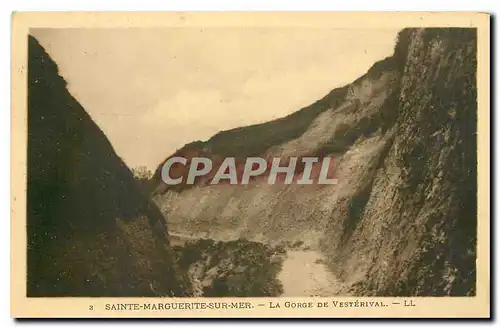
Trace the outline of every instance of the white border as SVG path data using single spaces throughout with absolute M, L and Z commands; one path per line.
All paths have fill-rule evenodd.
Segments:
M 401 1 L 380 0 L 368 3 L 360 0 L 354 0 L 334 2 L 330 0 L 302 1 L 288 1 L 284 4 L 269 0 L 219 0 L 215 1 L 197 0 L 141 1 L 123 0 L 64 0 L 24 0 L 12 2 L 2 1 L 0 5 L 0 46 L 1 52 L 4 57 L 0 72 L 0 119 L 1 125 L 0 148 L 1 154 L 10 154 L 10 59 L 11 11 L 102 11 L 109 10 L 132 11 L 136 10 L 141 11 L 161 10 L 168 11 L 217 11 L 221 10 L 238 11 L 246 10 L 261 11 L 358 11 L 369 11 L 373 10 L 382 11 L 471 11 L 494 12 L 493 1 L 477 0 L 460 3 L 456 1 L 442 0 L 438 1 L 430 0 L 409 1 L 405 3 Z M 10 225 L 10 156 L 4 156 L 0 162 L 0 168 L 4 173 L 1 177 L 1 196 L 2 212 L 5 222 Z M 3 265 L 1 272 L 1 277 L 3 281 L 2 300 L 2 325 L 15 325 L 10 316 L 9 292 L 10 270 L 9 265 Z M 5 252 L 4 259 L 10 259 L 10 227 L 4 227 L 0 232 L 1 249 Z M 79 324 L 85 326 L 105 325 L 105 322 L 90 322 Z M 272 323 L 257 322 L 252 325 L 266 326 Z M 202 322 L 209 325 L 222 324 L 219 322 Z M 500 196 L 496 195 L 494 204 L 500 201 Z M 346 326 L 348 325 L 337 321 L 335 325 Z M 169 322 L 168 325 L 176 326 L 181 324 Z M 429 326 L 437 325 L 437 323 L 423 323 Z M 498 84 L 493 92 L 498 95 Z M 53 322 L 39 323 L 52 326 Z M 72 323 L 65 322 L 62 326 L 68 326 Z M 456 323 L 440 323 L 448 326 Z M 498 123 L 498 113 L 494 122 Z M 494 232 L 498 233 L 498 223 Z M 136 323 L 140 326 L 148 322 Z M 379 323 L 387 326 L 387 321 Z M 357 326 L 362 324 L 357 323 L 349 326 Z M 498 149 L 495 145 L 495 151 L 498 155 Z M 287 325 L 290 323 L 281 323 L 278 325 Z M 241 322 L 231 324 L 238 325 L 243 323 Z M 124 321 L 118 324 L 126 324 Z M 398 325 L 401 323 L 393 322 Z

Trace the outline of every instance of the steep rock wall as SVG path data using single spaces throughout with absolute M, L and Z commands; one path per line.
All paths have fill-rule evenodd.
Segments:
M 408 44 L 407 56 L 399 99 L 398 117 L 389 151 L 376 173 L 369 191 L 365 206 L 359 216 L 338 220 L 332 217 L 324 241 L 325 250 L 330 256 L 331 267 L 344 281 L 354 284 L 353 293 L 370 295 L 474 295 L 475 289 L 476 227 L 477 223 L 476 206 L 476 116 L 477 112 L 476 93 L 476 38 L 474 29 L 409 29 L 400 34 L 400 43 Z M 331 242 L 332 236 L 337 236 L 342 224 L 353 226 L 349 235 L 342 234 L 343 242 L 339 244 Z
M 237 140 L 216 147 L 215 155 L 299 156 L 305 153 L 334 156 L 338 184 L 329 186 L 302 186 L 298 185 L 198 186 L 178 191 L 162 190 L 155 195 L 155 201 L 168 217 L 173 231 L 218 239 L 235 239 L 241 237 L 273 243 L 283 240 L 300 240 L 311 246 L 320 246 L 331 269 L 346 287 L 345 292 L 357 295 L 469 295 L 475 293 L 476 192 L 476 37 L 474 29 L 404 29 L 399 35 L 393 56 L 376 63 L 367 73 L 335 95 L 335 101 L 321 103 L 323 107 L 309 116 L 306 125 L 282 138 L 272 137 L 280 134 L 277 129 L 264 144 L 255 127 L 237 129 L 220 135 L 231 134 Z M 297 126 L 288 116 L 285 126 Z M 193 143 L 192 147 L 205 147 L 207 143 Z
M 29 37 L 28 90 L 28 157 L 27 188 L 27 235 L 28 239 L 27 296 L 146 296 L 182 294 L 188 289 L 172 266 L 165 219 L 157 207 L 142 194 L 128 168 L 116 154 L 104 134 L 66 88 L 66 81 L 59 75 L 57 66 L 34 37 Z

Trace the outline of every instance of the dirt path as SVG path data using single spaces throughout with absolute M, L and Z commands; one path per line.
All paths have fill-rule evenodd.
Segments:
M 284 290 L 282 297 L 315 296 L 319 296 L 324 297 L 337 295 L 341 287 L 339 282 L 324 264 L 318 262 L 322 257 L 319 252 L 312 250 L 294 250 L 287 252 L 287 256 L 283 264 L 283 268 L 278 277 L 283 284 Z

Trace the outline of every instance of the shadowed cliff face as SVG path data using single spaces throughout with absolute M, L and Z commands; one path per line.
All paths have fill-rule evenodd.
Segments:
M 476 166 L 477 152 L 476 139 L 477 105 L 476 73 L 477 67 L 476 29 L 409 29 L 400 34 L 400 44 L 407 44 L 406 54 L 407 58 L 402 78 L 397 121 L 394 130 L 392 145 L 373 178 L 371 189 L 367 191 L 366 205 L 361 214 L 355 218 L 338 218 L 331 220 L 324 240 L 324 244 L 336 272 L 347 281 L 353 283 L 356 293 L 372 295 L 474 295 L 476 279 L 475 273 L 477 220 L 477 170 Z M 341 243 L 332 243 L 330 239 L 346 236 L 341 227 L 351 224 L 349 237 Z
M 28 260 L 28 296 L 137 296 L 171 295 L 181 293 L 183 283 L 178 281 L 171 263 L 164 217 L 154 204 L 142 195 L 130 171 L 116 154 L 106 137 L 76 100 L 67 92 L 65 80 L 59 76 L 57 66 L 34 38 L 29 36 L 28 97 L 28 167 L 27 206 Z
M 475 293 L 476 226 L 476 150 L 476 37 L 474 29 L 405 29 L 399 35 L 394 55 L 377 63 L 363 76 L 344 88 L 335 90 L 320 101 L 284 119 L 223 132 L 206 142 L 195 142 L 186 146 L 193 151 L 204 149 L 214 156 L 295 156 L 319 154 L 336 158 L 337 186 L 272 186 L 264 184 L 256 186 L 195 186 L 184 190 L 170 191 L 163 188 L 157 172 L 152 181 L 158 185 L 155 201 L 168 216 L 171 229 L 178 232 L 224 240 L 242 237 L 274 243 L 284 240 L 300 240 L 322 251 L 328 264 L 343 286 L 341 293 L 360 295 L 469 295 Z M 308 118 L 298 123 L 299 115 Z

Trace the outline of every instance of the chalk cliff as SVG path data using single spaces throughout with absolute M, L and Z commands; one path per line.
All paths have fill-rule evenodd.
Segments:
M 344 284 L 343 293 L 361 295 L 470 295 L 475 293 L 476 197 L 476 35 L 474 29 L 405 29 L 399 33 L 394 55 L 378 62 L 364 75 L 348 86 L 336 89 L 317 102 L 287 117 L 267 123 L 221 132 L 207 141 L 196 141 L 182 148 L 200 156 L 222 157 L 227 156 L 279 156 L 328 155 L 335 159 L 338 185 L 268 185 L 264 183 L 248 185 L 198 185 L 170 190 L 160 179 L 161 164 L 153 177 L 154 199 L 169 221 L 171 231 L 223 240 L 243 238 L 271 243 L 299 240 L 323 253 L 330 268 Z

